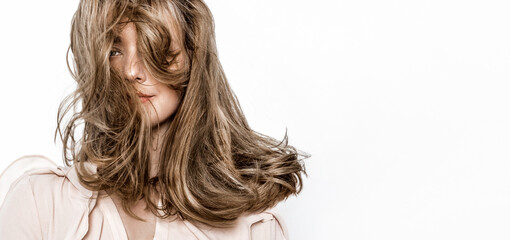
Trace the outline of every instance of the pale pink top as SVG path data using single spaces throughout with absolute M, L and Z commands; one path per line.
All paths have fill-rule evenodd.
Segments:
M 118 211 L 110 197 L 98 197 L 98 192 L 87 190 L 79 182 L 75 166 L 67 168 L 62 167 L 37 169 L 26 173 L 12 184 L 0 209 L 0 240 L 46 239 L 66 240 L 89 239 L 105 239 L 128 240 L 127 235 Z M 274 213 L 268 210 L 257 214 L 246 214 L 239 218 L 237 224 L 231 228 L 214 228 L 189 222 L 177 218 L 157 220 L 154 239 L 199 240 L 243 240 L 270 239 L 279 240 L 288 239 L 288 233 L 282 220 Z

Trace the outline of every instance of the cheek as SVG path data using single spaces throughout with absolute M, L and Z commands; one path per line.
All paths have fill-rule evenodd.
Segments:
M 119 72 L 120 74 L 121 70 L 121 67 L 122 65 L 120 61 L 117 57 L 111 57 L 109 58 L 110 66 L 113 70 Z
M 167 113 L 168 115 L 172 115 L 176 110 L 180 103 L 178 91 L 171 89 L 167 87 L 164 93 L 162 101 L 162 106 Z
M 175 113 L 180 103 L 179 95 L 178 92 L 165 86 L 161 87 L 156 99 L 154 99 L 153 103 L 156 113 L 152 111 L 151 118 L 151 123 L 154 124 L 160 123 L 168 119 L 171 115 Z

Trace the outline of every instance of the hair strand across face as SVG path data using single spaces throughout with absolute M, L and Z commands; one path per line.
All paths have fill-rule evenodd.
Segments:
M 281 141 L 251 130 L 236 97 L 229 85 L 217 55 L 212 14 L 202 0 L 172 0 L 168 1 L 104 0 L 99 1 L 82 0 L 73 18 L 71 36 L 71 49 L 74 65 L 72 74 L 77 83 L 77 89 L 59 107 L 57 131 L 64 145 L 64 160 L 67 165 L 76 164 L 82 184 L 93 191 L 105 190 L 116 192 L 123 198 L 122 207 L 132 216 L 136 217 L 130 208 L 137 200 L 144 199 L 154 214 L 163 218 L 178 214 L 182 218 L 216 227 L 230 226 L 243 213 L 260 211 L 272 207 L 289 196 L 300 192 L 302 187 L 302 175 L 305 171 L 302 160 L 310 156 L 288 145 L 287 133 Z M 136 90 L 133 85 L 111 67 L 108 59 L 119 23 L 124 17 L 136 25 L 139 47 L 145 67 L 161 82 L 181 93 L 181 101 L 162 140 L 156 181 L 149 178 L 150 162 L 151 126 L 146 112 L 140 104 L 136 104 Z M 86 171 L 85 161 L 97 166 L 97 172 Z M 160 196 L 161 206 L 153 199 L 153 195 Z M 174 44 L 180 44 L 182 52 L 175 51 Z M 66 123 L 63 118 L 75 110 Z M 178 69 L 170 67 L 180 60 Z

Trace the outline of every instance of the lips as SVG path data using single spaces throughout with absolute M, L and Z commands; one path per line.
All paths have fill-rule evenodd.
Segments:
M 149 101 L 154 95 L 142 94 L 144 93 L 138 92 L 137 94 L 142 102 L 142 103 L 145 102 Z
M 137 95 L 140 97 L 151 97 L 155 95 L 153 95 L 146 94 L 139 92 L 137 92 Z

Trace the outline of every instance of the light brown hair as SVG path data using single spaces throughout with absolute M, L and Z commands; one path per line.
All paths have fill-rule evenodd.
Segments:
M 136 218 L 130 209 L 135 200 L 144 199 L 153 213 L 162 218 L 177 214 L 182 218 L 218 227 L 230 226 L 242 213 L 259 211 L 272 207 L 289 196 L 300 192 L 302 187 L 303 159 L 310 156 L 287 144 L 287 133 L 281 142 L 252 130 L 249 126 L 237 99 L 229 85 L 217 55 L 212 14 L 202 0 L 81 0 L 72 22 L 70 50 L 73 56 L 72 74 L 77 83 L 77 89 L 62 102 L 59 109 L 57 131 L 64 145 L 63 157 L 66 165 L 76 165 L 81 183 L 93 191 L 106 190 L 117 192 L 121 196 L 124 210 Z M 154 185 L 149 177 L 149 150 L 151 129 L 146 112 L 141 105 L 131 99 L 137 99 L 134 85 L 110 67 L 109 55 L 120 19 L 127 17 L 137 28 L 138 44 L 144 64 L 157 80 L 178 91 L 181 95 L 181 102 L 176 112 L 169 118 L 170 125 L 163 142 L 159 143 L 162 148 L 159 158 L 158 180 Z M 169 70 L 179 53 L 171 50 L 177 38 L 181 44 L 184 58 L 180 69 Z M 97 165 L 97 172 L 88 172 L 84 165 L 85 161 Z M 149 197 L 157 192 L 161 199 L 160 215 L 157 203 Z M 170 36 L 170 24 L 177 24 L 178 34 Z

